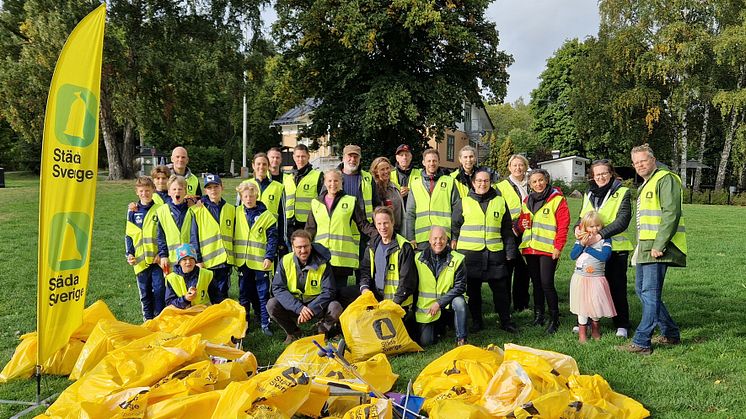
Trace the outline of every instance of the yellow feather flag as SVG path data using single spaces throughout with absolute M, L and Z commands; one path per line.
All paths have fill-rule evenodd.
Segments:
M 57 61 L 48 96 L 44 125 L 41 168 L 39 217 L 37 329 L 38 333 L 37 365 L 41 365 L 67 343 L 72 333 L 81 325 L 89 272 L 89 262 L 95 200 L 98 153 L 98 124 L 101 71 L 106 5 L 102 4 L 82 20 L 74 29 L 68 38 Z

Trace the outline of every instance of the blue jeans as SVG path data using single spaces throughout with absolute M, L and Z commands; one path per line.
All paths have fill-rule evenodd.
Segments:
M 463 296 L 457 296 L 452 301 L 450 305 L 454 313 L 454 325 L 457 339 L 465 339 L 467 336 L 467 305 Z M 443 320 L 442 312 L 441 317 L 436 321 L 429 323 L 420 324 L 420 344 L 426 346 L 435 343 L 436 337 L 436 325 Z
M 266 306 L 269 299 L 269 276 L 270 272 L 252 270 L 245 266 L 238 267 L 239 302 L 245 309 L 247 322 L 249 321 L 251 305 L 254 309 L 255 317 L 259 318 L 262 327 L 268 326 L 270 321 L 269 315 Z
M 159 265 L 151 264 L 144 270 L 137 275 L 137 280 L 139 291 L 142 310 L 144 320 L 148 320 L 158 316 L 165 306 L 165 282 L 162 270 Z
M 642 314 L 641 319 L 632 341 L 636 345 L 645 348 L 650 348 L 652 335 L 656 325 L 660 328 L 661 335 L 671 338 L 680 338 L 679 328 L 669 314 L 662 300 L 662 290 L 667 269 L 667 265 L 663 263 L 636 264 L 636 293 L 640 299 L 642 307 Z

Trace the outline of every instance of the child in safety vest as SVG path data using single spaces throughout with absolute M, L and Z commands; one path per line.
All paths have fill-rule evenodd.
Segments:
M 245 308 L 247 323 L 249 319 L 250 309 L 253 305 L 255 315 L 260 321 L 260 325 L 263 333 L 268 336 L 273 336 L 269 326 L 270 320 L 266 306 L 270 296 L 269 288 L 270 284 L 270 276 L 274 271 L 273 267 L 279 241 L 279 233 L 277 227 L 277 218 L 262 202 L 258 201 L 259 190 L 255 183 L 243 182 L 236 189 L 240 196 L 242 204 L 237 210 L 234 243 L 235 264 L 238 269 L 239 303 Z
M 225 201 L 222 197 L 223 188 L 222 181 L 217 174 L 207 174 L 204 179 L 204 193 L 198 202 L 191 209 L 194 215 L 194 223 L 192 223 L 189 242 L 195 250 L 197 262 L 200 267 L 208 269 L 213 272 L 213 281 L 218 291 L 215 298 L 211 299 L 212 304 L 218 304 L 228 297 L 230 285 L 230 278 L 234 262 L 233 243 L 235 216 L 235 207 Z
M 127 216 L 125 243 L 127 263 L 134 268 L 139 290 L 143 319 L 148 320 L 153 318 L 161 312 L 165 304 L 164 296 L 165 288 L 163 273 L 158 264 L 159 260 L 156 244 L 157 224 L 156 210 L 159 206 L 153 199 L 155 185 L 149 177 L 143 176 L 136 179 L 135 188 L 139 200 L 135 208 L 128 209 Z
M 195 305 L 210 305 L 211 298 L 217 291 L 212 280 L 213 278 L 213 273 L 206 269 L 199 268 L 196 263 L 196 253 L 193 247 L 189 244 L 183 244 L 176 249 L 178 260 L 173 272 L 169 273 L 166 277 L 166 304 L 182 309 Z
M 170 176 L 169 168 L 164 165 L 160 165 L 153 168 L 151 172 L 151 177 L 155 186 L 155 192 L 153 195 L 153 200 L 158 204 L 163 204 L 170 200 L 168 193 L 168 183 Z
M 602 239 L 598 233 L 603 227 L 603 223 L 599 214 L 595 211 L 590 211 L 582 217 L 579 227 L 583 233 L 580 239 L 576 241 L 571 252 L 571 258 L 577 262 L 570 284 L 570 311 L 578 316 L 579 340 L 583 344 L 587 339 L 587 325 L 589 317 L 591 321 L 591 336 L 596 340 L 600 339 L 600 329 L 599 318 L 604 317 L 614 317 L 616 312 L 605 275 L 605 264 L 611 255 L 611 239 Z
M 174 264 L 176 260 L 176 254 L 175 250 L 181 245 L 185 243 L 189 243 L 189 235 L 191 226 L 193 219 L 193 215 L 185 199 L 186 195 L 186 181 L 183 176 L 171 175 L 168 184 L 170 200 L 159 207 L 156 212 L 158 219 L 158 228 L 157 243 L 159 263 L 165 274 L 168 274 L 171 270 L 171 264 Z

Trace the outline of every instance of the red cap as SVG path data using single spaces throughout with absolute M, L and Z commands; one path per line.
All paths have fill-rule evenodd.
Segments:
M 403 151 L 410 152 L 411 154 L 411 149 L 408 145 L 404 144 L 402 144 L 397 147 L 395 154 L 398 154 Z

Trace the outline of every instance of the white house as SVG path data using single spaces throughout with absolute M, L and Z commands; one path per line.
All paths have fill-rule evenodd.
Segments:
M 553 180 L 561 180 L 567 183 L 570 183 L 574 181 L 582 181 L 586 180 L 586 165 L 590 163 L 590 160 L 579 156 L 568 156 L 570 157 L 556 158 L 538 163 L 539 168 L 547 170 Z

